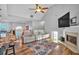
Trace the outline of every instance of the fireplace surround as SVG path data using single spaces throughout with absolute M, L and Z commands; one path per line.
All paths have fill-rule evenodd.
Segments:
M 79 53 L 79 26 L 73 26 L 71 27 L 65 28 L 63 32 L 63 37 L 65 38 L 65 42 L 63 44 L 74 52 L 77 53 Z
M 77 37 L 75 36 L 70 35 L 66 35 L 66 40 L 71 43 L 75 45 L 77 45 Z
M 72 31 L 74 32 L 70 31 L 72 32 L 66 31 L 65 32 L 65 42 L 69 44 L 74 47 L 79 49 L 79 41 L 78 34 L 79 36 L 78 32 L 76 32 Z

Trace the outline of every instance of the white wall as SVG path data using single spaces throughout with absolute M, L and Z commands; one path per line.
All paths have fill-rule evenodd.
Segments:
M 73 16 L 77 16 L 77 20 L 79 23 L 79 5 L 75 5 L 67 4 L 68 5 L 64 4 L 63 5 L 61 4 L 57 4 L 59 5 L 55 5 L 50 8 L 49 9 L 45 16 L 41 19 L 44 20 L 45 20 L 45 30 L 50 33 L 52 31 L 58 31 L 60 37 L 61 36 L 63 35 L 63 29 L 65 28 L 58 28 L 58 18 L 59 18 L 68 12 L 70 12 L 70 18 L 75 17 Z
M 33 29 L 44 29 L 44 24 L 41 23 L 44 21 L 32 21 L 32 25 Z
M 7 5 L 5 4 L 0 4 L 0 10 L 1 8 L 0 13 L 1 16 L 0 19 L 5 18 L 7 15 Z

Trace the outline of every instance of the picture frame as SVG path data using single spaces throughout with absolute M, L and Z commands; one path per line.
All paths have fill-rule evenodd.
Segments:
M 71 25 L 77 25 L 77 17 L 74 17 L 70 19 Z
M 29 30 L 29 26 L 26 26 L 26 30 Z

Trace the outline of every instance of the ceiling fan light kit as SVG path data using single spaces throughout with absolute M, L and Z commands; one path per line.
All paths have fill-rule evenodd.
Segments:
M 39 12 L 42 10 L 40 9 L 35 10 L 38 12 Z
M 38 4 L 36 4 L 36 8 L 30 8 L 30 10 L 34 10 L 36 14 L 38 12 L 45 13 L 47 11 L 48 7 L 44 7 Z

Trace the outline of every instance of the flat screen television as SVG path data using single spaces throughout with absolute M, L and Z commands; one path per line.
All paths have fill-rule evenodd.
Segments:
M 67 13 L 63 16 L 58 19 L 58 27 L 60 28 L 65 27 L 69 27 L 70 25 L 70 12 Z

